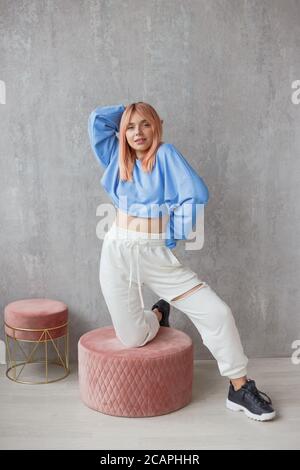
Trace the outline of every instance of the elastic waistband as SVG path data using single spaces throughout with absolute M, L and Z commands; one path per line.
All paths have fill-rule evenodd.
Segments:
M 111 227 L 107 233 L 106 232 L 106 237 L 111 239 L 120 240 L 134 240 L 138 242 L 141 241 L 144 243 L 147 243 L 155 245 L 164 246 L 165 244 L 165 233 L 151 233 L 139 231 L 130 230 L 116 225 L 116 222 L 114 221 Z

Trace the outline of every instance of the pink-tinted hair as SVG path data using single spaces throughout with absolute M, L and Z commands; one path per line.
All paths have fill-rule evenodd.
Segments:
M 126 138 L 126 130 L 134 110 L 138 113 L 152 125 L 153 139 L 152 144 L 147 153 L 143 159 L 142 166 L 143 170 L 147 172 L 151 172 L 155 162 L 155 155 L 158 148 L 163 142 L 162 139 L 162 133 L 163 133 L 161 120 L 155 109 L 150 104 L 143 102 L 138 102 L 127 105 L 121 119 L 119 130 L 119 165 L 120 179 L 123 181 L 132 180 L 133 170 L 136 158 L 134 150 L 129 145 Z

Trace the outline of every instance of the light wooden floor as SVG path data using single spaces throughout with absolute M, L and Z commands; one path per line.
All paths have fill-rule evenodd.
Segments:
M 3 365 L 0 369 L 0 449 L 173 449 L 300 449 L 300 365 L 293 365 L 288 357 L 272 359 L 253 359 L 249 361 L 249 377 L 255 379 L 258 388 L 270 395 L 278 414 L 277 420 L 261 423 L 248 419 L 244 413 L 227 410 L 224 405 L 228 389 L 228 380 L 220 376 L 215 361 L 196 361 L 195 366 L 193 400 L 191 404 L 181 410 L 160 417 L 144 418 L 122 418 L 105 415 L 87 408 L 79 399 L 76 367 L 73 365 L 71 376 L 56 384 L 38 385 L 24 385 L 14 383 L 6 378 Z

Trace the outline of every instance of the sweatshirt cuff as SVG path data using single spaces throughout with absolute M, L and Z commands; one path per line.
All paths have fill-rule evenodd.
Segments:
M 173 239 L 166 239 L 165 244 L 168 248 L 172 249 L 172 248 L 176 247 L 176 241 Z

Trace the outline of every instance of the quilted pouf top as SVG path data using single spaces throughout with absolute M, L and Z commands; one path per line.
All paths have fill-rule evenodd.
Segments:
M 191 338 L 185 333 L 173 328 L 161 327 L 157 335 L 152 341 L 141 347 L 129 348 L 123 345 L 117 337 L 112 326 L 109 326 L 90 331 L 81 337 L 78 344 L 79 374 L 79 384 L 81 400 L 89 407 L 106 414 L 117 416 L 137 417 L 156 416 L 169 413 L 185 406 L 191 401 L 192 395 L 193 371 L 193 346 Z

